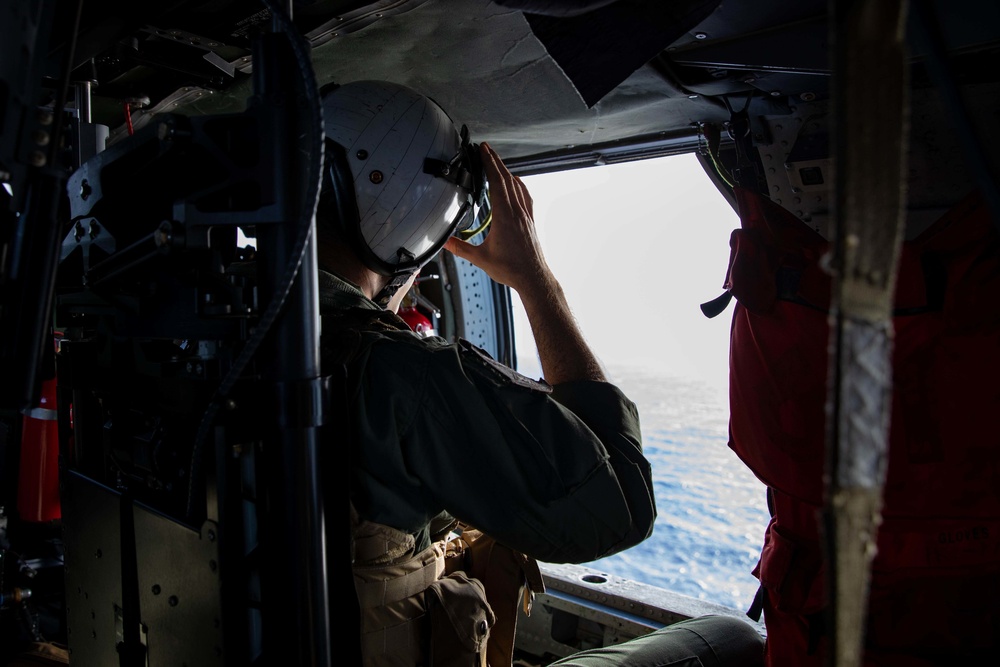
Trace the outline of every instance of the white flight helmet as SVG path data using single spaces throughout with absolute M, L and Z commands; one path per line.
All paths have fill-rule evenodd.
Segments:
M 468 163 L 478 158 L 478 146 L 469 143 L 466 127 L 460 135 L 444 110 L 430 99 L 403 85 L 382 81 L 355 81 L 324 91 L 323 108 L 327 154 L 323 196 L 342 231 L 370 269 L 387 276 L 406 277 L 427 262 L 459 227 L 471 224 L 475 198 L 484 188 L 480 165 Z

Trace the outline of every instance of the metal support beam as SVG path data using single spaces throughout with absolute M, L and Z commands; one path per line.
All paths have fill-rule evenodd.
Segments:
M 836 175 L 834 282 L 827 460 L 827 488 L 823 520 L 828 573 L 830 650 L 827 663 L 839 667 L 854 667 L 862 665 L 871 562 L 874 555 L 888 458 L 888 440 L 891 406 L 892 314 L 897 265 L 905 222 L 905 174 L 908 121 L 909 71 L 904 40 L 908 0 L 840 0 L 833 3 L 833 24 Z

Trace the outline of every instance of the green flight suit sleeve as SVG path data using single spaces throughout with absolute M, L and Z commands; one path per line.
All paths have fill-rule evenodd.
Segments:
M 442 509 L 509 546 L 545 562 L 588 562 L 635 545 L 650 535 L 656 514 L 649 463 L 642 454 L 638 415 L 634 404 L 612 384 L 586 381 L 568 383 L 552 388 L 520 376 L 470 347 L 408 338 L 405 333 L 371 346 L 362 360 L 365 370 L 356 402 L 360 444 L 354 455 L 360 463 L 354 482 L 356 505 L 366 518 L 405 530 L 418 530 Z

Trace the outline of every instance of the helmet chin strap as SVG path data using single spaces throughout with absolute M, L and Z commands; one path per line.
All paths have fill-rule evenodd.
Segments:
M 401 286 L 406 283 L 415 271 L 419 270 L 420 267 L 412 264 L 415 258 L 411 253 L 404 248 L 397 249 L 397 256 L 400 260 L 401 265 L 411 263 L 409 268 L 393 275 L 391 279 L 373 299 L 380 307 L 385 308 L 393 296 Z
M 395 294 L 409 279 L 416 269 L 395 275 L 391 279 L 372 300 L 384 309 Z

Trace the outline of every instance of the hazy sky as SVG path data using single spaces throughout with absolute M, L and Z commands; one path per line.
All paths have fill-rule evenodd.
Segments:
M 693 154 L 534 176 L 525 179 L 533 198 L 536 222 L 548 262 L 562 284 L 588 342 L 604 364 L 639 366 L 682 377 L 697 377 L 719 387 L 727 382 L 729 328 L 733 305 L 713 320 L 702 315 L 699 305 L 720 295 L 728 264 L 730 232 L 739 225 L 738 217 L 708 178 Z M 534 378 L 540 375 L 532 341 L 518 301 L 516 308 L 519 370 Z

